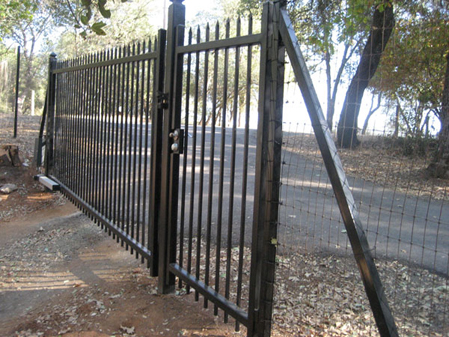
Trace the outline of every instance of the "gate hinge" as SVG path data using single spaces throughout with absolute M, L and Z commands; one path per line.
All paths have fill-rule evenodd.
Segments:
M 158 109 L 168 109 L 169 95 L 170 94 L 166 93 L 159 92 L 158 95 L 157 100 L 158 98 Z
M 182 129 L 175 129 L 174 131 L 169 134 L 169 136 L 173 141 L 171 146 L 171 150 L 176 154 L 181 154 L 183 153 L 184 141 L 184 130 Z

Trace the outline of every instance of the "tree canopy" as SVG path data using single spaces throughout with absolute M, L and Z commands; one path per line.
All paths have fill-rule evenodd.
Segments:
M 30 19 L 32 15 L 37 9 L 37 5 L 34 1 L 0 0 L 0 41 L 6 36 L 12 33 L 13 29 L 17 22 L 24 20 Z
M 400 110 L 401 125 L 405 132 L 411 136 L 421 136 L 423 122 L 429 114 L 434 114 L 442 122 L 444 118 L 442 100 L 444 85 L 444 77 L 446 66 L 446 56 L 449 51 L 449 36 L 448 17 L 444 10 L 435 6 L 421 4 L 409 5 L 399 9 L 398 19 L 391 43 L 386 48 L 381 65 L 371 84 L 373 88 L 384 93 L 386 99 L 399 106 Z
M 97 1 L 31 0 L 20 1 L 10 0 L 0 0 L 0 38 L 3 73 L 11 74 L 11 68 L 15 66 L 15 58 L 11 54 L 11 47 L 21 46 L 21 63 L 19 99 L 19 108 L 22 113 L 30 113 L 32 92 L 36 92 L 36 109 L 41 110 L 45 96 L 46 72 L 49 52 L 55 51 L 64 57 L 73 57 L 113 45 L 123 44 L 148 35 L 152 28 L 146 15 L 150 12 L 151 1 L 144 1 L 138 0 L 123 4 L 121 2 L 101 0 Z M 13 94 L 12 86 L 6 83 L 1 94 L 3 103 L 10 101 Z M 8 76 L 10 82 L 14 77 Z
M 421 137 L 431 116 L 436 116 L 440 125 L 433 125 L 443 139 L 448 118 L 448 109 L 445 100 L 449 95 L 448 64 L 449 44 L 449 11 L 445 2 L 415 0 L 406 2 L 394 0 L 294 0 L 286 3 L 312 74 L 325 73 L 326 93 L 324 103 L 328 125 L 331 131 L 335 123 L 334 119 L 338 118 L 338 144 L 347 147 L 358 145 L 359 113 L 363 96 L 366 90 L 376 94 L 378 105 L 373 111 L 382 111 L 391 115 L 397 129 L 410 137 Z M 151 1 L 101 0 L 0 0 L 0 43 L 3 39 L 3 46 L 15 44 L 22 46 L 24 61 L 23 99 L 27 99 L 31 90 L 43 91 L 36 83 L 44 82 L 46 58 L 41 52 L 56 51 L 62 58 L 71 57 L 148 37 L 155 32 L 149 23 L 148 13 L 162 10 Z M 264 0 L 219 0 L 220 11 L 203 11 L 196 18 L 196 24 L 250 12 L 256 17 L 260 15 Z M 342 107 L 338 97 L 346 97 Z M 340 108 L 341 113 L 334 118 L 335 110 Z

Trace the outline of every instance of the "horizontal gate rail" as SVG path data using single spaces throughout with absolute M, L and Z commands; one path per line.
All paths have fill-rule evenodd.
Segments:
M 171 264 L 169 268 L 170 271 L 185 282 L 188 285 L 195 289 L 208 300 L 212 302 L 225 312 L 233 317 L 241 323 L 248 327 L 249 322 L 248 313 L 229 300 L 224 296 L 217 292 L 214 288 L 207 285 L 192 275 L 186 270 L 182 268 L 177 264 Z
M 203 42 L 181 46 L 177 47 L 177 54 L 184 54 L 202 51 L 230 48 L 242 47 L 259 44 L 261 43 L 263 36 L 262 34 L 250 34 L 252 35 L 241 36 L 227 39 L 223 39 L 211 41 Z
M 92 69 L 104 67 L 129 63 L 147 60 L 155 59 L 159 56 L 157 52 L 150 52 L 147 53 L 120 58 L 97 62 L 90 63 L 82 65 L 74 66 L 70 66 L 62 68 L 56 69 L 51 73 L 58 74 L 77 71 L 89 69 Z
M 60 185 L 60 191 L 72 202 L 79 208 L 83 210 L 87 214 L 94 220 L 98 222 L 102 225 L 111 233 L 119 238 L 125 243 L 133 247 L 136 252 L 140 254 L 146 259 L 151 259 L 153 254 L 149 249 L 141 244 L 141 243 L 121 229 L 114 225 L 114 223 L 97 211 L 85 201 L 58 180 L 56 177 L 50 176 L 52 179 Z

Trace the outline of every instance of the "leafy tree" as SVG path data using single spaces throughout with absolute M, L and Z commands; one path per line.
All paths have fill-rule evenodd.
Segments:
M 21 78 L 20 99 L 23 103 L 21 109 L 22 113 L 29 113 L 31 104 L 31 91 L 40 89 L 41 83 L 45 83 L 45 76 L 44 65 L 47 61 L 37 56 L 40 43 L 45 36 L 49 36 L 54 28 L 69 23 L 69 18 L 67 8 L 58 1 L 54 0 L 45 0 L 41 1 L 35 0 L 29 0 L 23 4 L 27 9 L 27 15 L 20 15 L 15 17 L 15 20 L 8 25 L 8 29 L 2 31 L 5 40 L 12 41 L 21 47 L 22 51 L 21 56 Z M 40 97 L 41 105 L 43 97 Z
M 369 18 L 372 11 L 373 1 L 348 0 L 342 1 L 319 0 L 321 1 L 293 1 L 289 3 L 287 8 L 295 26 L 295 30 L 301 43 L 310 68 L 313 73 L 323 67 L 326 75 L 326 101 L 327 111 L 326 116 L 329 127 L 332 131 L 334 123 L 335 107 L 340 86 L 353 70 L 356 65 L 354 57 L 360 53 L 362 44 L 366 38 L 370 28 Z M 258 13 L 262 2 L 251 0 L 241 0 L 243 9 Z
M 391 42 L 386 48 L 381 65 L 370 86 L 383 92 L 388 100 L 395 102 L 400 106 L 401 114 L 405 116 L 410 116 L 409 120 L 404 120 L 405 124 L 413 125 L 415 121 L 425 120 L 425 114 L 432 113 L 442 122 L 440 114 L 444 75 L 446 63 L 445 56 L 448 50 L 449 33 L 442 12 L 422 4 L 412 6 L 402 6 L 399 10 L 396 27 Z M 409 134 L 412 129 L 416 131 L 412 136 L 418 136 L 421 124 L 408 128 Z
M 367 1 L 335 1 L 323 0 L 321 1 L 308 1 L 301 5 L 297 4 L 290 10 L 296 24 L 295 30 L 301 34 L 301 38 L 306 46 L 310 65 L 313 71 L 322 63 L 324 63 L 326 78 L 326 93 L 327 111 L 326 116 L 329 127 L 332 131 L 335 111 L 335 105 L 339 88 L 345 75 L 352 71 L 353 63 L 353 56 L 360 52 L 360 46 L 367 33 L 369 26 L 367 19 L 370 7 Z M 333 63 L 337 66 L 334 71 Z
M 23 103 L 21 109 L 22 113 L 28 113 L 30 109 L 32 89 L 37 92 L 37 107 L 42 106 L 45 94 L 46 72 L 49 50 L 53 46 L 60 45 L 61 56 L 72 57 L 108 46 L 128 43 L 140 36 L 147 36 L 152 27 L 147 23 L 150 21 L 146 15 L 152 2 L 136 1 L 121 6 L 130 5 L 124 10 L 119 10 L 120 2 L 101 0 L 96 1 L 50 0 L 0 1 L 0 16 L 2 20 L 0 24 L 0 38 L 9 44 L 15 43 L 22 48 L 21 67 L 21 78 L 20 99 Z M 61 34 L 63 38 L 59 39 L 61 28 L 71 28 L 71 31 Z M 117 17 L 113 20 L 109 20 L 113 15 Z M 94 36 L 103 38 L 98 41 Z M 56 38 L 60 42 L 54 42 Z M 107 31 L 109 36 L 105 36 Z
M 36 9 L 37 4 L 33 1 L 2 0 L 0 0 L 0 41 L 6 36 L 11 33 L 14 27 L 18 21 L 29 19 L 31 18 L 32 14 Z
M 156 34 L 156 28 L 151 24 L 157 17 L 158 13 L 155 9 L 155 1 L 141 0 L 136 0 L 125 3 L 109 2 L 109 9 L 112 19 L 107 21 L 108 24 L 102 27 L 104 34 L 86 30 L 77 26 L 72 26 L 72 29 L 67 29 L 55 43 L 50 38 L 47 42 L 51 49 L 57 53 L 59 59 L 67 59 L 116 46 L 125 45 L 136 41 L 145 39 Z M 97 22 L 101 21 L 102 15 L 99 11 L 92 14 L 91 20 Z M 86 34 L 80 34 L 81 31 Z
M 449 32 L 447 24 L 449 17 L 449 11 L 438 3 L 432 3 L 417 1 L 398 4 L 397 23 L 391 42 L 385 50 L 381 66 L 370 85 L 378 91 L 382 91 L 387 100 L 396 104 L 397 108 L 397 119 L 401 121 L 401 126 L 408 136 L 421 137 L 431 115 L 437 117 L 441 125 L 439 132 L 440 145 L 434 163 L 440 163 L 441 168 L 434 170 L 435 164 L 430 169 L 438 176 L 444 175 L 445 159 L 449 152 L 445 146 L 448 110 L 447 105 L 447 98 L 449 89 L 448 74 Z

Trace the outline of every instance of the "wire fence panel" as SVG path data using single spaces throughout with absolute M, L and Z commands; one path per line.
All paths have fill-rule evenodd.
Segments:
M 429 335 L 442 336 L 447 333 L 448 308 L 449 210 L 449 199 L 441 184 L 414 178 L 412 173 L 418 160 L 397 154 L 405 150 L 401 144 L 393 146 L 391 138 L 382 136 L 362 138 L 362 146 L 356 150 L 347 150 L 340 153 L 360 214 L 386 293 L 401 335 Z M 377 331 L 352 253 L 347 236 L 314 135 L 309 125 L 288 123 L 284 125 L 283 169 L 281 195 L 282 202 L 279 228 L 278 287 L 275 319 L 280 329 L 291 329 L 295 322 L 301 322 L 294 333 L 312 331 L 319 334 L 344 332 L 360 335 L 377 335 Z
M 152 237 L 149 221 L 151 192 L 149 180 L 151 173 L 150 163 L 152 156 L 152 108 L 155 93 L 154 78 L 157 56 L 157 39 L 117 48 L 72 60 L 57 63 L 54 73 L 56 77 L 54 158 L 54 165 L 50 173 L 63 186 L 63 192 L 127 248 L 146 259 L 151 259 Z
M 421 131 L 414 135 L 396 105 L 391 124 L 379 118 L 370 125 L 386 124 L 382 130 L 365 125 L 358 136 L 359 143 L 348 149 L 340 148 L 338 152 L 356 205 L 357 214 L 369 244 L 371 254 L 374 258 L 385 293 L 400 335 L 427 336 L 443 336 L 448 334 L 449 277 L 449 200 L 447 179 L 433 178 L 430 171 L 438 141 L 430 135 L 429 119 L 422 119 Z M 277 289 L 274 319 L 275 331 L 299 335 L 347 335 L 370 336 L 379 333 L 361 282 L 360 273 L 355 262 L 350 242 L 311 123 L 305 117 L 306 104 L 299 98 L 299 90 L 291 89 L 298 84 L 290 79 L 286 83 L 286 103 L 284 107 L 282 187 L 279 225 Z M 391 101 L 379 106 L 385 111 L 392 110 Z M 332 140 L 338 144 L 336 132 Z M 399 116 L 404 123 L 402 132 Z

